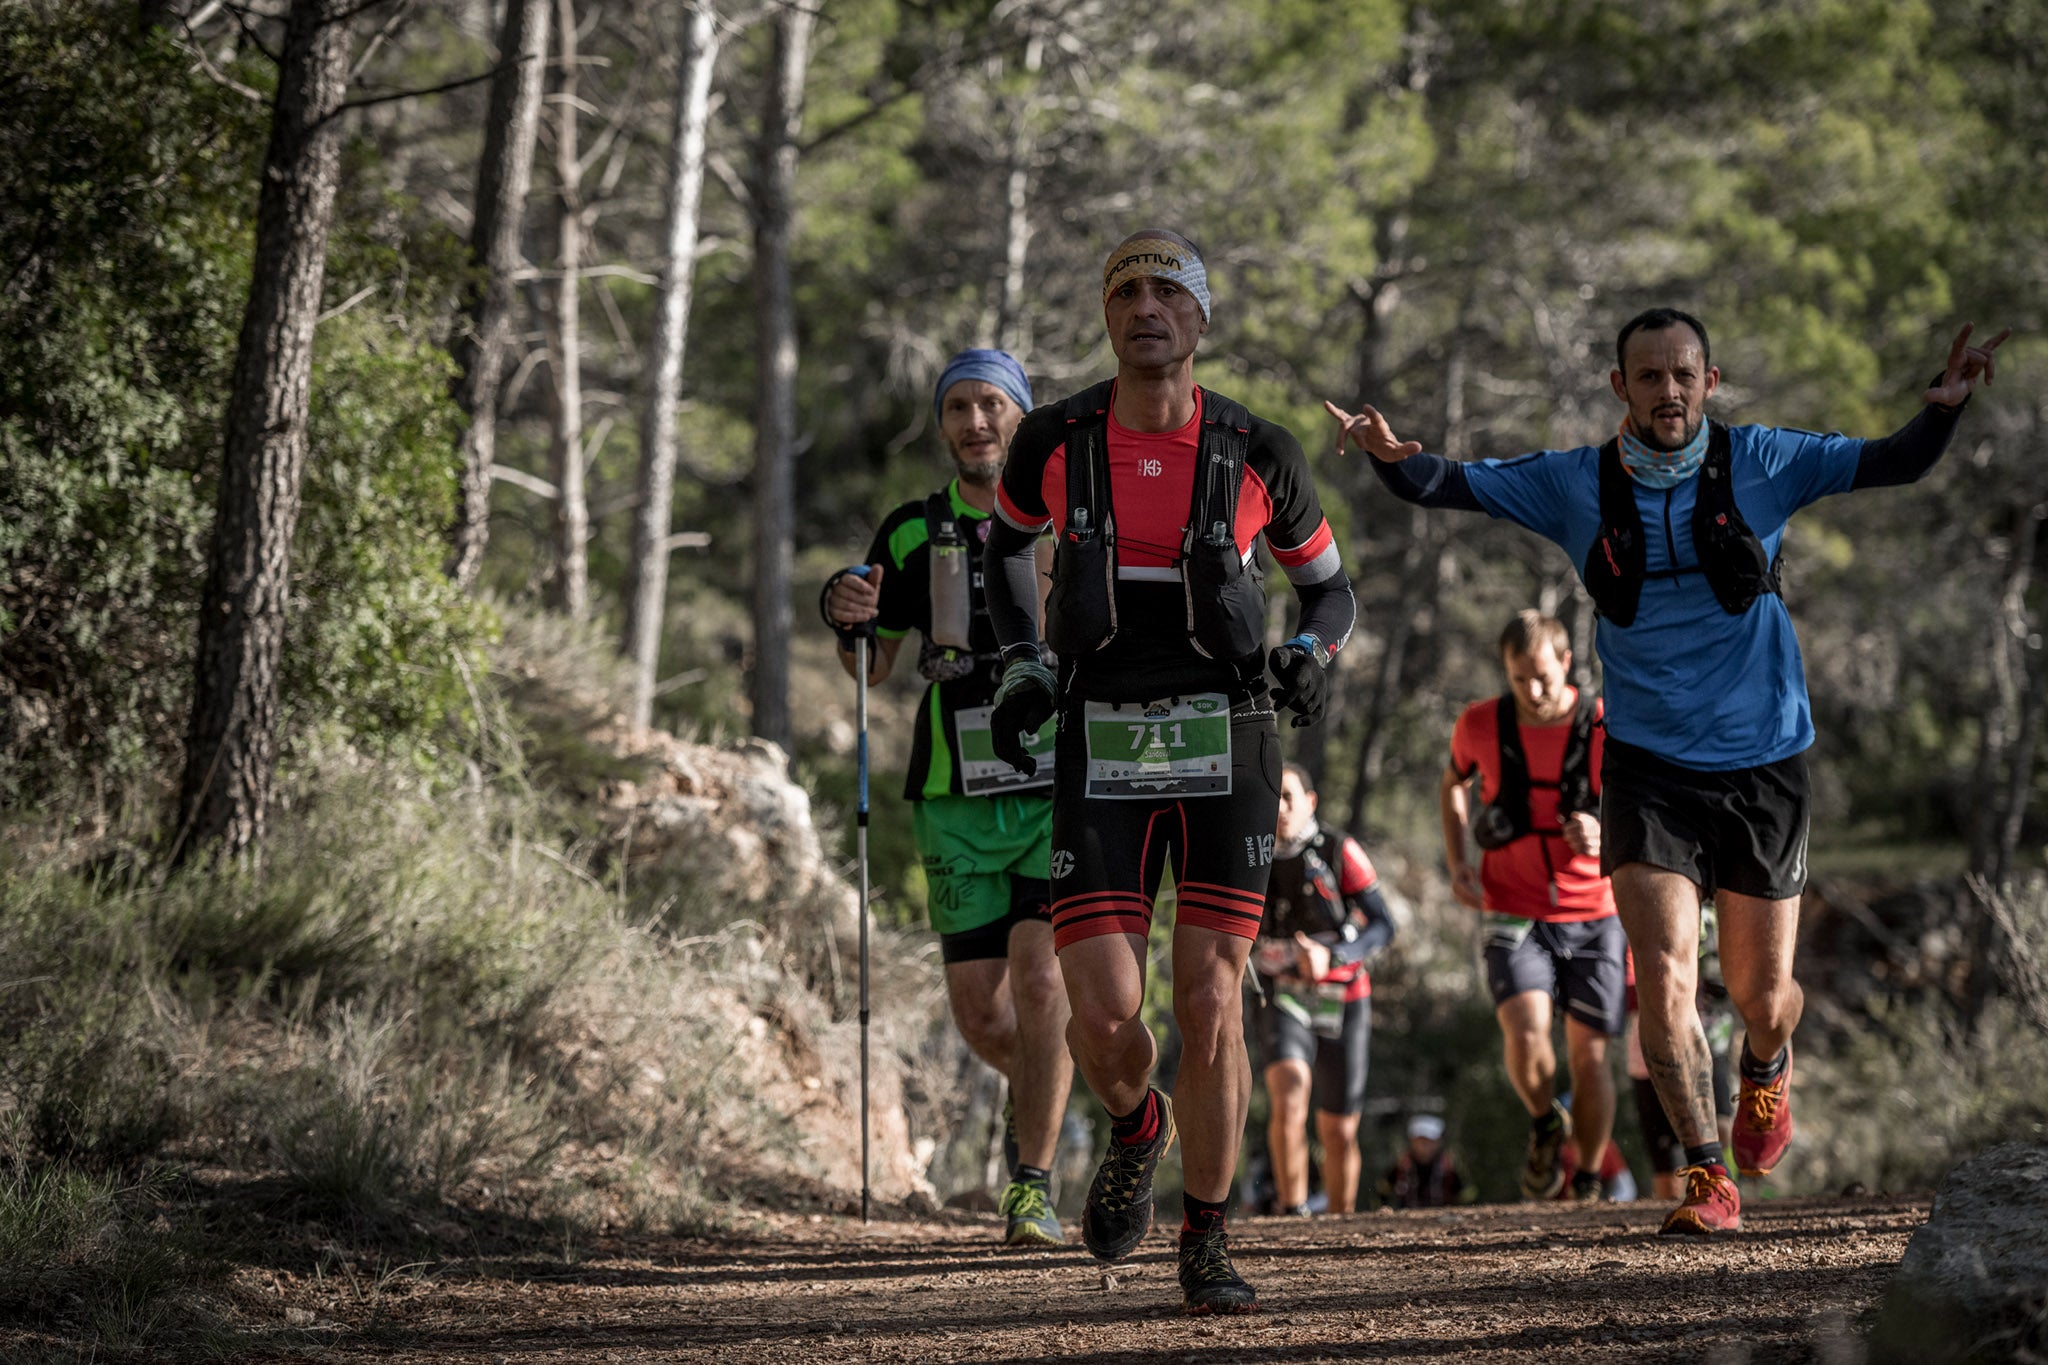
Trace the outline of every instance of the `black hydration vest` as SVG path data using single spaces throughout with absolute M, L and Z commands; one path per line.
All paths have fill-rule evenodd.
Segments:
M 1260 935 L 1288 938 L 1296 931 L 1312 934 L 1344 931 L 1350 916 L 1339 885 L 1344 835 L 1328 828 L 1319 828 L 1316 836 L 1291 858 L 1275 857 L 1269 876 L 1267 903 Z
M 1782 556 L 1772 559 L 1744 520 L 1734 501 L 1729 430 L 1723 423 L 1710 422 L 1708 450 L 1698 476 L 1700 481 L 1691 523 L 1698 566 L 1659 571 L 1656 577 L 1673 578 L 1692 572 L 1702 573 L 1720 605 L 1730 615 L 1744 614 L 1761 595 L 1780 593 Z M 1581 577 L 1600 614 L 1621 628 L 1634 624 L 1644 579 L 1649 576 L 1644 526 L 1634 494 L 1635 484 L 1621 464 L 1618 438 L 1600 447 L 1598 472 L 1601 529 L 1585 559 Z
M 1228 661 L 1256 654 L 1265 637 L 1265 597 L 1256 558 L 1247 563 L 1237 550 L 1234 528 L 1248 446 L 1250 415 L 1243 405 L 1205 389 L 1199 391 L 1202 420 L 1180 564 L 1186 605 L 1185 630 L 1195 649 L 1205 657 Z M 1046 643 L 1063 658 L 1076 659 L 1106 647 L 1118 632 L 1116 525 L 1111 498 L 1107 443 L 1111 383 L 1103 382 L 1067 399 L 1061 407 L 1065 421 L 1067 520 L 1056 546 L 1046 613 Z
M 1591 741 L 1595 722 L 1595 702 L 1581 690 L 1562 758 L 1559 778 L 1555 783 L 1532 779 L 1520 735 L 1513 695 L 1502 695 L 1495 704 L 1500 766 L 1499 785 L 1494 800 L 1475 812 L 1471 823 L 1475 841 L 1484 849 L 1495 850 L 1532 833 L 1559 835 L 1562 828 L 1536 830 L 1530 808 L 1530 791 L 1537 787 L 1558 790 L 1558 820 L 1576 812 L 1598 810 L 1592 788 Z

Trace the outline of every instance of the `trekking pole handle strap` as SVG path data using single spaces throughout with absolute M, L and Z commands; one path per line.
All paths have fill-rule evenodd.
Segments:
M 843 647 L 850 650 L 855 639 L 860 636 L 875 637 L 875 628 L 872 619 L 851 625 L 840 622 L 830 615 L 829 602 L 832 590 L 841 578 L 850 575 L 865 579 L 870 571 L 868 565 L 853 565 L 836 571 L 827 578 L 821 591 L 819 606 L 821 619 L 835 634 Z

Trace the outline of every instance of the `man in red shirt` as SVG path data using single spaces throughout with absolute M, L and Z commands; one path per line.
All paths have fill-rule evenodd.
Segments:
M 1556 619 L 1526 610 L 1509 622 L 1498 645 L 1510 688 L 1504 696 L 1470 705 L 1455 724 L 1449 764 L 1440 783 L 1440 808 L 1448 867 L 1457 899 L 1483 914 L 1485 970 L 1502 1032 L 1508 1076 L 1532 1118 L 1521 1190 L 1528 1199 L 1553 1199 L 1567 1180 L 1558 1154 L 1568 1140 L 1576 1150 L 1573 1197 L 1597 1200 L 1605 1191 L 1597 1171 L 1614 1122 L 1615 1094 L 1607 1063 L 1608 1040 L 1621 1032 L 1625 1013 L 1626 944 L 1608 879 L 1600 874 L 1599 776 L 1604 740 L 1600 704 L 1568 684 L 1569 636 Z M 1569 1113 L 1558 1103 L 1552 1031 L 1552 999 L 1563 1001 L 1573 1104 Z M 1476 870 L 1467 860 L 1467 835 L 1484 850 Z M 1480 778 L 1476 808 L 1469 785 L 1475 774 Z

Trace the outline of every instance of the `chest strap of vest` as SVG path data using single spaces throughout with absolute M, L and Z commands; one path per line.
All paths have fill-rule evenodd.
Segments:
M 1581 568 L 1581 577 L 1600 614 L 1620 628 L 1634 624 L 1644 580 L 1649 577 L 1676 579 L 1700 572 L 1722 608 L 1731 615 L 1742 615 L 1761 596 L 1782 591 L 1782 554 L 1771 559 L 1734 502 L 1731 438 L 1724 423 L 1710 422 L 1708 450 L 1699 473 L 1691 526 L 1697 564 L 1648 573 L 1646 535 L 1633 481 L 1620 461 L 1618 440 L 1610 440 L 1599 449 L 1598 462 L 1600 529 Z
M 1532 833 L 1561 834 L 1561 829 L 1536 831 L 1531 810 L 1530 792 L 1537 788 L 1558 790 L 1556 813 L 1560 823 L 1572 813 L 1598 810 L 1592 788 L 1591 743 L 1595 720 L 1595 701 L 1581 688 L 1562 757 L 1559 776 L 1555 782 L 1537 780 L 1531 777 L 1512 694 L 1499 697 L 1495 705 L 1500 767 L 1499 787 L 1491 804 L 1506 821 L 1509 840 Z

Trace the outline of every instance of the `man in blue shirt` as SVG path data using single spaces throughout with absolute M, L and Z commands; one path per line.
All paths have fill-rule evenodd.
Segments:
M 1798 642 L 1778 587 L 1778 550 L 1791 513 L 1828 494 L 1914 482 L 1939 459 L 1978 380 L 1991 382 L 1995 351 L 2010 330 L 1975 348 L 1965 325 L 1918 412 L 1899 432 L 1874 440 L 1708 421 L 1703 406 L 1719 384 L 1704 326 L 1688 314 L 1661 307 L 1636 316 L 1620 332 L 1611 388 L 1627 410 L 1616 437 L 1602 445 L 1463 464 L 1423 453 L 1419 443 L 1401 441 L 1373 407 L 1353 415 L 1326 404 L 1390 490 L 1415 505 L 1483 511 L 1530 528 L 1567 551 L 1601 613 L 1595 642 L 1604 666 L 1607 745 L 1603 766 L 1602 861 L 1636 959 L 1642 1048 L 1658 1093 L 1686 1148 L 1686 1196 L 1661 1231 L 1701 1235 L 1740 1227 L 1740 1200 L 1715 1128 L 1710 1056 L 1694 1005 L 1700 901 L 1711 896 L 1719 907 L 1721 959 L 1731 998 L 1746 1026 L 1732 1155 L 1743 1174 L 1767 1175 L 1791 1139 L 1789 1043 L 1804 1001 L 1792 972 L 1800 895 L 1805 881 L 1810 788 L 1803 755 L 1814 737 Z

